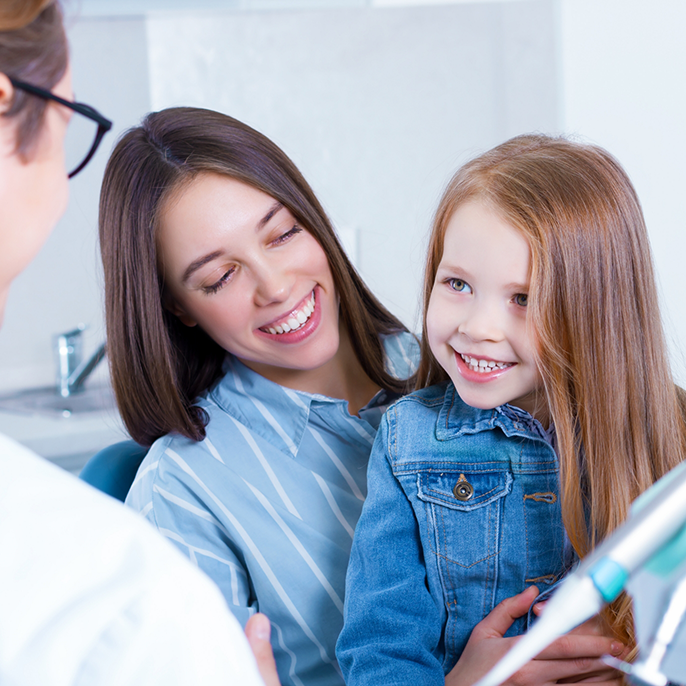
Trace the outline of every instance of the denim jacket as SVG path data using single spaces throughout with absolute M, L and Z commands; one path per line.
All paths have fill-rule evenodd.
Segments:
M 558 492 L 558 460 L 540 425 L 528 413 L 507 404 L 488 411 L 470 407 L 461 400 L 450 382 L 415 392 L 392 405 L 381 422 L 367 472 L 369 493 L 356 529 L 346 581 L 345 624 L 337 645 L 337 656 L 348 686 L 370 684 L 441 685 L 461 654 L 474 626 L 500 602 L 535 583 L 544 592 L 564 571 L 564 536 Z M 506 635 L 516 635 L 525 631 L 526 617 L 517 620 Z

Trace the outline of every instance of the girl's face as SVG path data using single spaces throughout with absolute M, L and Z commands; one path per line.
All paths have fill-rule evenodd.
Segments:
M 546 422 L 541 378 L 535 362 L 535 344 L 530 330 L 527 326 L 527 300 L 529 287 L 530 251 L 527 240 L 496 213 L 478 201 L 463 203 L 454 213 L 447 227 L 443 255 L 437 271 L 427 314 L 427 335 L 430 347 L 438 362 L 448 373 L 462 399 L 474 408 L 489 409 L 507 403 L 517 406 Z
M 158 237 L 158 250 L 167 291 L 166 307 L 188 326 L 198 325 L 217 343 L 266 378 L 278 381 L 283 370 L 315 370 L 331 360 L 339 349 L 338 302 L 326 254 L 314 237 L 296 222 L 290 211 L 273 198 L 246 184 L 220 174 L 204 173 L 170 199 L 161 216 Z

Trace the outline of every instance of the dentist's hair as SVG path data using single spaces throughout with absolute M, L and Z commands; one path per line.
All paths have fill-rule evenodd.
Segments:
M 0 71 L 7 76 L 50 90 L 58 83 L 65 73 L 68 62 L 68 48 L 60 4 L 54 0 L 6 0 L 0 4 Z M 41 129 L 47 101 L 16 89 L 10 107 L 2 116 L 15 119 L 17 129 L 17 149 L 21 154 L 28 155 Z
M 424 321 L 443 248 L 446 227 L 457 207 L 468 201 L 481 202 L 526 236 L 531 250 L 531 274 L 528 310 L 529 326 L 538 343 L 538 363 L 559 446 L 562 515 L 565 528 L 576 553 L 582 557 L 628 517 L 631 501 L 686 457 L 683 391 L 675 386 L 668 361 L 649 242 L 639 200 L 626 172 L 611 155 L 599 147 L 541 135 L 525 135 L 510 140 L 464 165 L 452 179 L 438 207 L 431 236 L 424 285 Z M 629 602 L 625 597 L 612 605 L 605 616 L 618 636 L 626 641 L 634 640 Z M 424 334 L 418 380 L 420 388 L 449 378 L 434 358 Z
M 156 240 L 159 217 L 168 199 L 202 173 L 219 173 L 247 184 L 280 201 L 318 242 L 327 256 L 340 304 L 340 314 L 360 363 L 367 375 L 381 387 L 402 392 L 407 390 L 408 382 L 396 379 L 385 368 L 381 336 L 406 329 L 370 292 L 346 256 L 327 217 L 315 195 L 292 161 L 272 141 L 243 123 L 218 112 L 194 108 L 172 108 L 147 115 L 141 126 L 129 130 L 118 142 L 106 167 L 100 199 L 100 242 L 104 271 L 108 354 L 113 385 L 122 418 L 131 436 L 143 446 L 172 431 L 194 440 L 204 439 L 206 417 L 193 401 L 221 377 L 226 352 L 199 327 L 187 327 L 163 306 L 165 286 L 158 259 Z

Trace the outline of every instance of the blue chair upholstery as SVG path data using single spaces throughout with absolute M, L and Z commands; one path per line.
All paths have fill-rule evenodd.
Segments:
M 79 478 L 105 493 L 123 502 L 126 497 L 141 463 L 147 453 L 148 449 L 131 440 L 127 440 L 109 446 L 101 450 L 91 457 L 79 474 Z

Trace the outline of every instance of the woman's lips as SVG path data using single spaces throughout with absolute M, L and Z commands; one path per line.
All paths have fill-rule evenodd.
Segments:
M 310 295 L 305 297 L 291 312 L 276 319 L 260 328 L 260 330 L 266 333 L 282 335 L 297 330 L 306 324 L 312 315 L 315 308 L 315 293 L 313 289 Z
M 487 358 L 480 358 L 455 352 L 455 356 L 459 373 L 465 380 L 473 382 L 481 383 L 493 380 L 503 375 L 510 369 L 516 365 L 516 363 L 494 361 Z
M 320 324 L 322 317 L 319 286 L 316 286 L 311 295 L 302 300 L 297 309 L 286 316 L 275 320 L 269 324 L 256 330 L 257 334 L 270 340 L 286 344 L 294 344 L 302 341 L 314 333 Z M 292 317 L 293 313 L 299 313 L 304 311 L 309 311 L 304 323 L 300 323 L 297 318 Z M 288 323 L 291 318 L 295 318 L 295 322 L 299 324 L 298 328 L 292 329 Z M 286 331 L 283 325 L 284 321 L 290 330 Z M 284 332 L 279 334 L 277 326 Z

